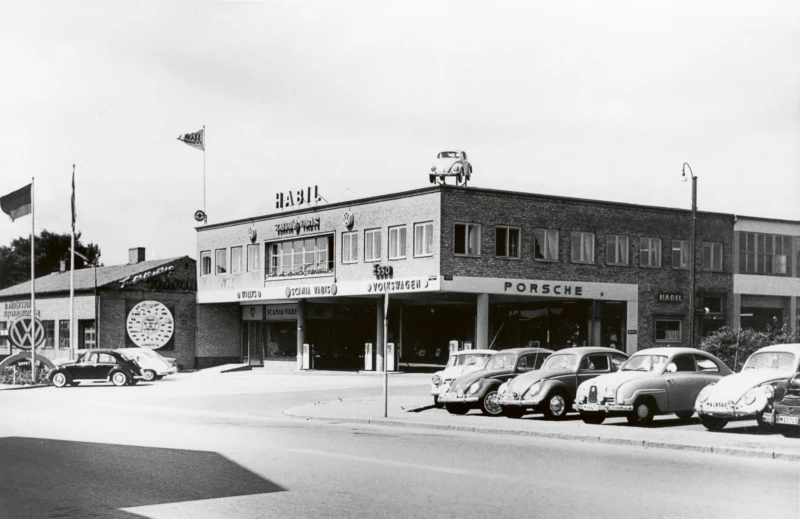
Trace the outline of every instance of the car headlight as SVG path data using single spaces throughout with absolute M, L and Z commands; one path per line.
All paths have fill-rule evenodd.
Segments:
M 745 404 L 745 405 L 749 405 L 753 403 L 756 399 L 757 395 L 755 389 L 751 389 L 746 393 L 745 394 L 742 399 Z
M 472 394 L 476 392 L 477 392 L 481 385 L 480 382 L 475 382 L 470 386 L 468 390 L 468 394 Z
M 436 166 L 434 165 L 432 166 L 431 167 L 431 172 L 434 172 L 435 174 L 436 170 Z
M 773 398 L 775 394 L 775 390 L 773 386 L 770 384 L 768 384 L 762 387 L 765 395 L 768 399 L 772 399 Z
M 502 384 L 501 385 L 498 389 L 498 393 L 499 395 L 503 395 L 508 391 L 508 387 L 509 383 L 507 382 L 506 382 Z
M 531 398 L 535 396 L 541 389 L 542 385 L 541 381 L 534 383 L 528 390 L 525 394 L 526 399 L 527 398 Z
M 698 396 L 698 402 L 703 403 L 708 400 L 709 396 L 710 391 L 711 393 L 711 387 L 714 385 L 712 384 L 704 387 L 701 391 Z
M 461 171 L 462 167 L 463 166 L 459 163 L 456 163 L 453 167 L 453 171 L 456 172 L 457 172 Z
M 441 382 L 441 378 L 437 375 L 434 375 L 431 380 L 433 385 L 438 387 L 439 386 Z

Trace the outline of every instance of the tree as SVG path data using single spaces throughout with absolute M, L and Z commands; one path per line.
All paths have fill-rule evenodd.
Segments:
M 800 342 L 800 334 L 793 332 L 786 326 L 769 326 L 766 330 L 758 331 L 749 328 L 737 330 L 727 327 L 723 327 L 716 331 L 711 333 L 702 339 L 700 349 L 716 356 L 735 372 L 739 370 L 750 355 L 762 347 L 775 344 L 787 344 Z
M 41 234 L 36 236 L 35 247 L 35 272 L 37 277 L 59 271 L 61 261 L 66 259 L 66 265 L 69 269 L 71 237 L 70 233 L 60 234 L 42 230 Z M 10 246 L 0 246 L 0 289 L 15 285 L 30 280 L 30 237 L 21 237 L 13 240 Z M 81 244 L 81 233 L 77 232 L 75 238 L 75 251 L 89 258 L 88 264 L 76 254 L 75 259 L 75 269 L 91 266 L 103 266 L 100 261 L 101 253 L 99 246 L 93 243 Z

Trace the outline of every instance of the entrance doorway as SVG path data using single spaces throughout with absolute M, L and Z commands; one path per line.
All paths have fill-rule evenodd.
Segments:
M 244 327 L 243 348 L 242 356 L 243 362 L 252 366 L 264 366 L 264 341 L 265 323 L 259 322 L 246 322 Z

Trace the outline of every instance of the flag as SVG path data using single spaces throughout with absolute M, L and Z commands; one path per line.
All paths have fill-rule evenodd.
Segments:
M 76 213 L 76 209 L 75 186 L 75 173 L 73 168 L 72 183 L 71 209 L 72 215 L 72 230 L 74 235 L 77 214 Z
M 32 183 L 26 186 L 0 198 L 0 209 L 11 217 L 12 221 L 23 216 L 31 214 L 32 208 Z
M 202 129 L 197 132 L 193 133 L 188 133 L 178 137 L 177 139 L 193 147 L 204 151 L 204 129 Z

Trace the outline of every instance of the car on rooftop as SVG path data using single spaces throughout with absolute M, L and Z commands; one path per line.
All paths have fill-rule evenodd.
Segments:
M 466 152 L 462 151 L 442 151 L 437 156 L 431 168 L 429 175 L 429 180 L 431 184 L 435 183 L 438 179 L 445 183 L 447 177 L 455 177 L 457 185 L 462 183 L 466 184 L 471 179 L 472 167 L 468 161 Z

